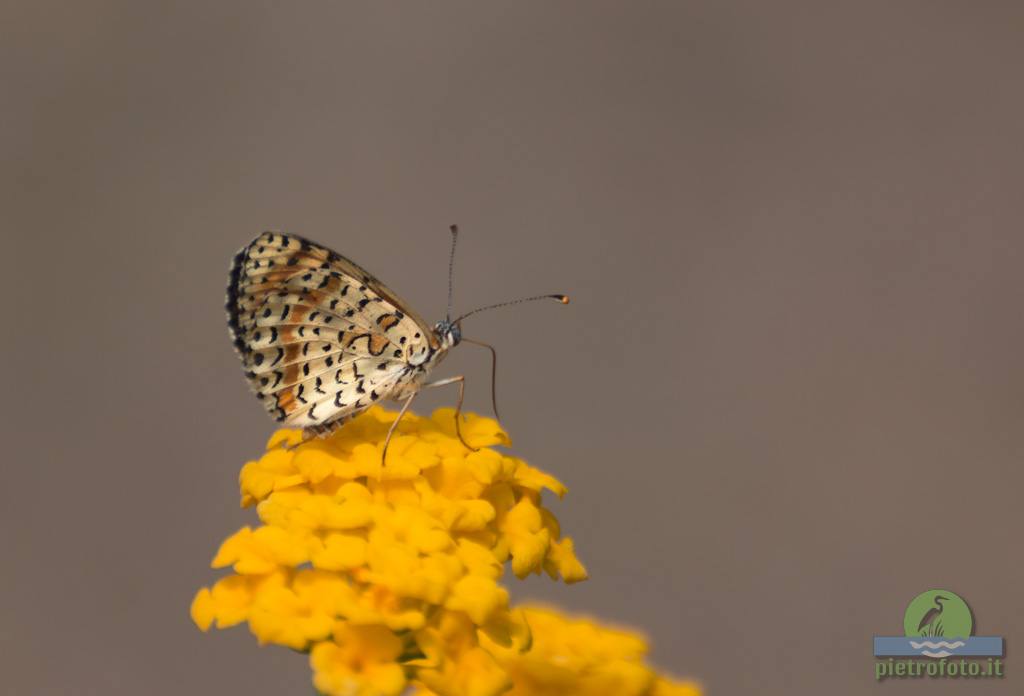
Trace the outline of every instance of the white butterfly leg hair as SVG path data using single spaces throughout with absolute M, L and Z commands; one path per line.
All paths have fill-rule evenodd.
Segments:
M 424 384 L 404 401 L 398 415 L 390 427 L 386 436 L 382 454 L 382 466 L 386 465 L 386 454 L 393 434 L 414 399 L 423 389 L 444 386 L 457 383 L 460 387 L 454 416 L 456 434 L 463 445 L 474 452 L 480 449 L 467 443 L 461 432 L 461 410 L 464 399 L 465 376 L 460 375 Z

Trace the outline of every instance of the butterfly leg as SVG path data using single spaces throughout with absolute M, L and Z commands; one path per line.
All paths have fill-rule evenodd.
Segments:
M 382 467 L 386 465 L 386 454 L 393 434 L 401 420 L 407 411 L 412 402 L 419 392 L 413 392 L 404 402 L 397 416 L 391 425 L 387 433 L 384 444 L 382 454 Z
M 497 358 L 496 349 L 492 345 L 465 337 L 462 337 L 462 342 L 486 348 L 490 351 L 492 359 L 491 381 L 492 393 L 492 406 L 495 419 L 500 424 L 501 419 L 498 410 L 496 394 L 496 380 Z
M 455 411 L 455 427 L 456 433 L 459 439 L 464 446 L 474 452 L 479 451 L 480 448 L 474 447 L 467 442 L 461 432 L 461 422 L 462 416 L 461 411 L 464 398 L 464 391 L 465 377 L 460 375 L 429 383 L 423 385 L 423 388 L 444 386 L 457 383 L 459 386 L 459 391 L 457 403 Z

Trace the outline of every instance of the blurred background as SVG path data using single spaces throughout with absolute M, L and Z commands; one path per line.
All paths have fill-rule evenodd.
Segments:
M 255 517 L 237 506 L 237 469 L 259 453 L 273 425 L 246 387 L 224 326 L 223 293 L 231 254 L 265 228 L 292 231 L 321 242 L 369 267 L 431 321 L 444 314 L 449 223 L 463 230 L 456 272 L 457 310 L 536 292 L 568 292 L 573 305 L 540 304 L 472 317 L 465 333 L 500 347 L 499 397 L 515 453 L 563 479 L 571 493 L 552 505 L 592 576 L 570 588 L 539 578 L 512 583 L 515 599 L 538 598 L 646 631 L 660 668 L 704 681 L 712 694 L 1019 693 L 1024 564 L 1016 544 L 1023 521 L 1024 392 L 1022 290 L 1024 4 L 932 2 L 255 3 L 6 2 L 2 12 L 0 188 L 8 327 L 2 353 L 9 370 L 0 494 L 0 692 L 7 694 L 284 694 L 309 690 L 307 661 L 281 648 L 258 649 L 245 628 L 202 636 L 187 616 L 194 590 L 218 576 L 207 565 L 220 539 Z M 909 599 L 933 586 L 958 592 L 973 607 L 977 634 L 1007 637 L 1005 680 L 901 680 L 874 687 L 871 636 L 898 635 Z M 447 359 L 440 375 L 467 374 L 469 408 L 488 412 L 488 354 L 468 346 Z M 455 399 L 442 390 L 417 402 L 421 413 Z

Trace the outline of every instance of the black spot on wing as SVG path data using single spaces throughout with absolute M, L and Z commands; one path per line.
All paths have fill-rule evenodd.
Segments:
M 226 306 L 229 330 L 235 349 L 243 356 L 248 353 L 250 349 L 241 335 L 239 307 L 240 291 L 240 283 L 242 272 L 251 246 L 247 246 L 234 255 L 229 273 L 229 279 L 227 289 Z

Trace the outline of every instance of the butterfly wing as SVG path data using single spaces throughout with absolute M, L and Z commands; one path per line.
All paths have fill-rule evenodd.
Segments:
M 251 386 L 272 416 L 292 427 L 315 427 L 338 423 L 361 412 L 380 399 L 392 397 L 417 377 L 418 367 L 440 347 L 434 331 L 384 284 L 352 261 L 324 247 L 294 235 L 264 232 L 234 256 L 229 279 L 227 305 L 229 327 Z

